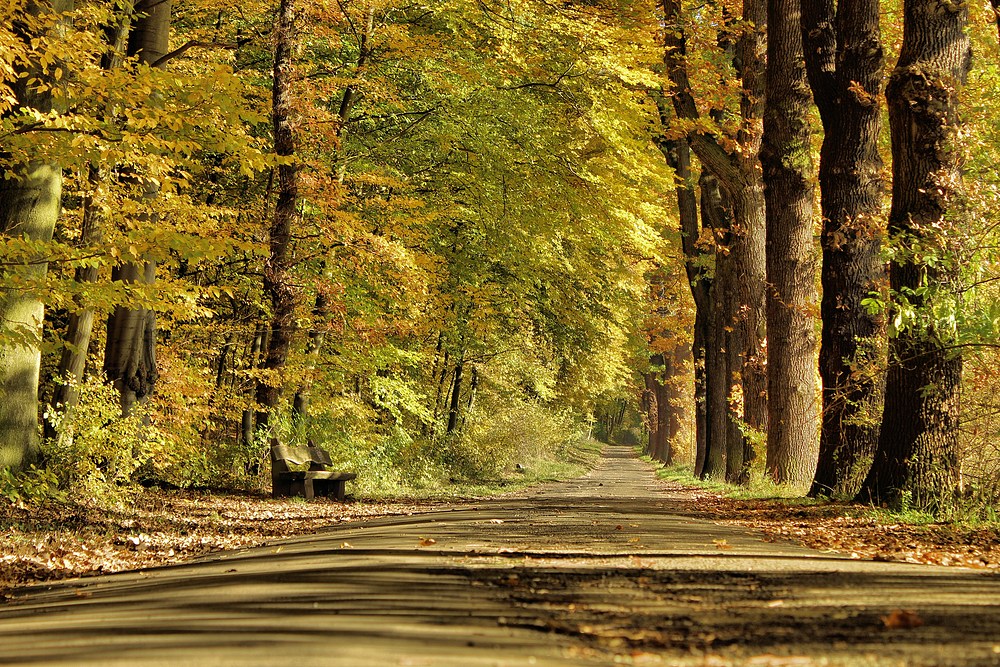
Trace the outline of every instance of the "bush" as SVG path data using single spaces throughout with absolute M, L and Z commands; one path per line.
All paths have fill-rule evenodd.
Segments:
M 122 417 L 117 391 L 99 378 L 90 377 L 78 386 L 79 402 L 70 408 L 59 406 L 47 410 L 45 418 L 55 426 L 59 436 L 43 441 L 42 452 L 46 469 L 55 479 L 60 489 L 99 500 L 113 498 L 133 482 L 133 473 L 150 458 L 152 442 L 156 440 L 156 432 L 146 422 L 143 406 L 137 404 L 128 417 Z
M 577 425 L 569 415 L 549 409 L 537 402 L 524 400 L 489 404 L 486 400 L 470 418 L 459 436 L 444 440 L 441 462 L 458 476 L 467 480 L 484 480 L 495 479 L 518 464 L 524 465 L 537 460 L 558 458 L 579 435 Z

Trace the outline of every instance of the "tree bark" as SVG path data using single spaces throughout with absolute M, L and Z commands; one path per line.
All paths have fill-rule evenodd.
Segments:
M 725 192 L 732 216 L 728 245 L 721 248 L 717 256 L 714 292 L 728 298 L 715 301 L 715 350 L 726 350 L 727 362 L 707 363 L 709 391 L 707 429 L 712 441 L 708 443 L 702 476 L 726 474 L 735 481 L 748 480 L 747 468 L 754 455 L 751 441 L 745 429 L 762 430 L 766 428 L 766 390 L 763 376 L 764 306 L 764 200 L 758 152 L 761 134 L 764 92 L 764 30 L 766 15 L 762 0 L 745 0 L 743 7 L 744 29 L 737 43 L 735 63 L 742 82 L 741 107 L 741 126 L 736 139 L 740 149 L 730 154 L 712 135 L 696 132 L 688 136 L 691 148 L 706 169 L 714 175 Z M 684 34 L 679 21 L 681 9 L 679 0 L 663 0 L 665 31 L 665 64 L 668 76 L 673 84 L 672 99 L 675 114 L 682 119 L 697 119 L 699 115 L 686 70 Z M 712 414 L 719 396 L 730 398 L 724 420 Z M 713 372 L 722 372 L 717 383 L 712 376 Z M 729 390 L 738 387 L 736 395 Z
M 243 364 L 244 368 L 257 368 L 260 360 L 260 355 L 264 345 L 265 332 L 265 326 L 261 323 L 255 324 L 254 334 L 249 347 L 249 357 Z M 241 439 L 244 446 L 252 442 L 254 433 L 254 410 L 245 407 L 241 415 Z
M 269 297 L 272 311 L 266 355 L 263 366 L 264 376 L 258 381 L 256 395 L 258 405 L 257 430 L 266 429 L 279 404 L 282 393 L 283 374 L 296 329 L 295 314 L 298 298 L 291 275 L 292 261 L 290 250 L 291 231 L 298 217 L 299 166 L 292 160 L 285 160 L 278 168 L 277 200 L 269 229 L 269 253 L 264 272 L 264 291 Z M 296 140 L 293 128 L 294 109 L 292 96 L 293 60 L 295 42 L 296 16 L 292 0 L 281 0 L 275 30 L 275 45 L 272 90 L 272 123 L 275 153 L 280 157 L 293 159 L 296 154 Z
M 700 474 L 704 461 L 708 440 L 706 361 L 706 350 L 711 320 L 711 281 L 705 265 L 706 250 L 698 245 L 701 234 L 696 190 L 691 165 L 691 150 L 686 140 L 659 141 L 660 148 L 674 172 L 676 181 L 675 189 L 686 273 L 695 306 L 695 316 L 691 348 L 694 377 L 695 444 L 696 474 Z
M 9 341 L 0 348 L 0 468 L 19 470 L 34 462 L 38 455 L 38 393 L 41 356 L 41 328 L 44 316 L 44 305 L 37 297 L 13 291 L 0 292 L 0 320 L 8 331 L 3 335 Z M 58 164 L 38 161 L 23 166 L 20 180 L 0 180 L 0 235 L 11 237 L 22 237 L 35 241 L 50 241 L 60 209 L 62 176 Z M 27 278 L 45 275 L 46 265 L 42 263 L 11 269 Z
M 864 481 L 858 498 L 872 502 L 908 502 L 917 507 L 933 509 L 948 501 L 958 482 L 958 434 L 962 356 L 952 345 L 956 334 L 938 323 L 934 308 L 946 308 L 959 272 L 960 248 L 949 247 L 949 230 L 958 224 L 955 199 L 961 188 L 961 162 L 954 144 L 959 126 L 959 97 L 970 66 L 971 56 L 967 32 L 968 6 L 965 2 L 941 4 L 935 0 L 904 0 L 904 31 L 902 49 L 886 90 L 892 143 L 893 171 L 892 201 L 888 229 L 891 241 L 899 250 L 890 266 L 890 287 L 896 303 L 889 317 L 900 314 L 900 299 L 907 299 L 917 314 L 916 322 L 902 322 L 889 341 L 890 367 L 887 378 L 883 424 L 872 467 Z
M 76 308 L 69 316 L 64 344 L 57 372 L 59 380 L 54 387 L 52 404 L 67 409 L 77 404 L 79 397 L 78 385 L 83 379 L 96 310 L 78 295 L 74 300 Z M 103 179 L 99 167 L 91 165 L 88 179 L 91 190 L 84 199 L 84 210 L 80 241 L 80 247 L 92 247 L 100 243 L 103 238 L 102 222 L 94 199 Z M 76 269 L 75 280 L 80 283 L 94 283 L 98 276 L 98 267 L 92 265 Z M 57 435 L 54 427 L 47 421 L 44 426 L 46 437 L 53 438 Z
M 450 398 L 448 424 L 446 433 L 451 434 L 457 430 L 459 419 L 461 404 L 461 396 L 463 380 L 464 360 L 464 354 L 459 356 L 459 359 L 455 366 L 454 371 L 452 389 Z
M 819 402 L 815 377 L 816 351 L 814 316 L 816 306 L 813 202 L 814 197 L 811 137 L 808 116 L 811 101 L 804 64 L 799 0 L 768 0 L 766 94 L 767 100 L 761 156 L 765 187 L 767 230 L 767 263 L 768 401 L 767 474 L 777 483 L 805 484 L 812 480 L 815 471 Z
M 38 391 L 41 362 L 41 341 L 44 305 L 37 297 L 21 292 L 0 290 L 0 322 L 5 330 L 0 339 L 0 405 L 0 469 L 21 470 L 37 460 L 39 415 Z M 0 236 L 19 238 L 43 242 L 51 240 L 61 206 L 62 173 L 59 165 L 47 159 L 37 159 L 24 164 L 8 166 L 19 178 L 0 178 Z M 53 97 L 49 89 L 43 92 L 28 84 L 28 78 L 46 76 L 42 68 L 33 67 L 11 85 L 19 107 L 45 114 L 54 109 Z M 29 4 L 26 11 L 38 16 L 72 11 L 73 3 L 65 0 Z M 30 280 L 46 275 L 47 266 L 43 261 L 9 269 Z M 24 40 L 31 40 L 38 35 L 23 35 Z M 54 30 L 61 29 L 58 20 Z
M 733 379 L 729 372 L 730 366 L 727 354 L 731 327 L 727 330 L 725 314 L 731 308 L 733 279 L 731 262 L 727 261 L 726 252 L 731 224 L 730 212 L 724 205 L 717 178 L 704 168 L 700 177 L 702 227 L 710 229 L 717 244 L 715 270 L 708 299 L 706 359 L 706 445 L 704 453 L 696 463 L 695 474 L 702 479 L 724 478 L 731 417 L 729 400 Z
M 859 489 L 878 443 L 885 376 L 877 370 L 884 353 L 884 317 L 863 307 L 862 301 L 883 288 L 885 273 L 880 251 L 882 233 L 883 165 L 877 146 L 882 129 L 879 96 L 884 59 L 880 31 L 878 0 L 840 0 L 835 8 L 833 0 L 802 0 L 802 28 L 808 77 L 824 128 L 819 170 L 823 222 L 820 372 L 823 382 L 823 404 L 819 459 L 810 494 L 852 498 Z

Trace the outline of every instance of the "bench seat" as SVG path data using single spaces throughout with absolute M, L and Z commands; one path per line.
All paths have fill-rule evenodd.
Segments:
M 356 473 L 331 471 L 325 468 L 333 463 L 327 451 L 311 443 L 305 447 L 296 447 L 278 444 L 272 440 L 271 452 L 272 474 L 272 497 L 299 496 L 309 500 L 317 496 L 333 498 L 343 502 L 346 494 L 346 482 L 357 478 Z M 289 465 L 305 465 L 310 465 L 308 470 L 292 470 Z

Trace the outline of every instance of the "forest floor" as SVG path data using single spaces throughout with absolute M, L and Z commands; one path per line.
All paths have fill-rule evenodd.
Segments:
M 336 525 L 385 516 L 409 515 L 455 505 L 456 499 L 337 502 L 322 499 L 308 503 L 293 499 L 273 499 L 260 495 L 199 491 L 147 489 L 115 509 L 81 504 L 26 505 L 0 499 L 0 600 L 10 595 L 13 589 L 27 584 L 173 564 L 219 551 L 258 546 Z M 846 503 L 803 503 L 787 499 L 734 499 L 711 491 L 673 482 L 664 482 L 676 504 L 676 512 L 724 524 L 749 528 L 764 534 L 766 539 L 795 542 L 815 549 L 837 551 L 853 558 L 972 567 L 1000 571 L 1000 526 L 967 526 L 950 523 L 905 523 L 896 517 Z

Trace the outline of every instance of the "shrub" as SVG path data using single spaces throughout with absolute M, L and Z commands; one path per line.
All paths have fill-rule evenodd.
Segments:
M 143 406 L 137 404 L 128 417 L 122 417 L 117 391 L 99 378 L 90 377 L 78 386 L 79 402 L 71 407 L 57 406 L 46 411 L 45 417 L 55 426 L 59 436 L 43 441 L 42 452 L 47 471 L 54 477 L 60 489 L 99 500 L 117 496 L 121 489 L 130 485 L 135 471 L 150 458 L 150 442 L 156 441 L 156 432 L 146 422 Z

